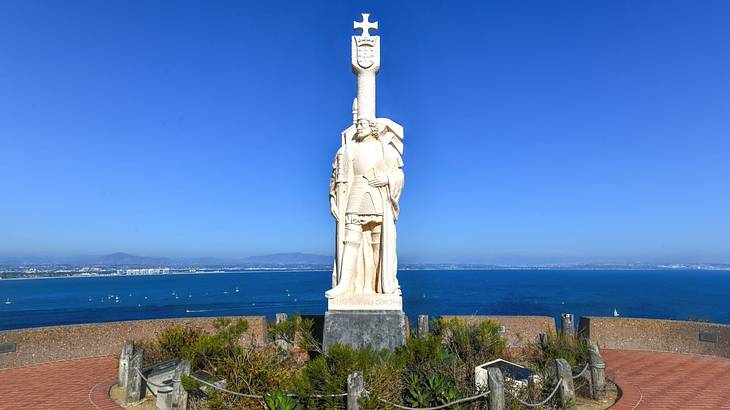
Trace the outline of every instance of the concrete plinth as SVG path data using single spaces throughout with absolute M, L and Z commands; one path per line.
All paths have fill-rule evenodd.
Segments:
M 404 312 L 395 310 L 375 311 L 334 311 L 325 312 L 323 340 L 323 347 L 326 352 L 334 344 L 348 345 L 354 348 L 358 348 L 370 346 L 377 350 L 387 349 L 394 350 L 405 344 L 407 322 Z

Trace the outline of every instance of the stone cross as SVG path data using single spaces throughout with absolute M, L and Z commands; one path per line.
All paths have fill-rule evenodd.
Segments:
M 369 29 L 378 30 L 378 22 L 369 22 L 369 13 L 362 13 L 362 21 L 360 22 L 353 21 L 353 25 L 355 30 L 362 29 L 362 33 L 361 37 L 370 37 Z

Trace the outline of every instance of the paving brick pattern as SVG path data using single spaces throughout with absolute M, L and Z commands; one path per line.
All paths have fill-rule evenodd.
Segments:
M 0 369 L 0 409 L 6 410 L 27 409 L 82 410 L 116 410 L 122 409 L 109 398 L 109 389 L 116 381 L 117 358 L 110 356 L 59 361 L 9 369 Z
M 609 378 L 619 385 L 623 394 L 612 410 L 653 409 L 730 409 L 730 359 L 707 356 L 675 353 L 602 349 L 601 351 L 607 366 L 606 371 Z
M 651 409 L 730 409 L 730 359 L 706 356 L 673 353 L 603 349 L 602 353 L 607 364 L 607 375 L 621 387 L 623 395 L 612 410 Z M 52 362 L 10 369 L 0 369 L 0 409 L 7 410 L 23 409 L 94 410 L 122 409 L 110 399 L 108 392 L 116 377 L 117 357 L 105 356 Z

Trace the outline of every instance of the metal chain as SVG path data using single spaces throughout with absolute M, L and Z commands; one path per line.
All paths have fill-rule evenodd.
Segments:
M 399 409 L 406 410 L 434 410 L 443 409 L 457 404 L 475 400 L 481 397 L 485 397 L 489 395 L 490 391 L 486 391 L 486 392 L 473 396 L 461 399 L 445 404 L 434 407 L 418 408 L 409 407 L 396 404 L 381 398 L 377 399 L 382 402 L 390 405 Z
M 551 394 L 544 400 L 542 402 L 533 404 L 525 402 L 520 399 L 507 390 L 507 391 L 511 397 L 512 395 L 512 397 L 523 405 L 529 407 L 536 407 L 541 406 L 548 402 L 551 398 L 552 399 L 555 394 L 556 393 L 563 382 L 562 378 L 561 380 L 559 380 Z

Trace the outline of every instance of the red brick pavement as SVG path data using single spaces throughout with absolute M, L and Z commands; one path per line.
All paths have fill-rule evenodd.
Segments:
M 109 398 L 109 389 L 116 381 L 117 358 L 109 356 L 51 362 L 10 369 L 0 369 L 0 409 L 7 410 L 23 409 L 88 410 L 103 410 L 122 409 Z
M 612 409 L 730 409 L 730 359 L 686 354 L 656 352 L 602 349 L 602 353 L 607 363 L 607 375 L 622 389 L 622 397 Z M 108 393 L 111 385 L 115 383 L 117 358 L 109 356 L 44 363 L 25 367 L 0 370 L 0 409 L 7 410 L 23 409 L 94 410 L 121 409 L 110 398 Z
M 606 363 L 607 376 L 621 388 L 623 395 L 612 409 L 620 410 L 643 409 L 730 409 L 730 359 L 707 356 L 675 353 L 602 349 L 601 351 Z

